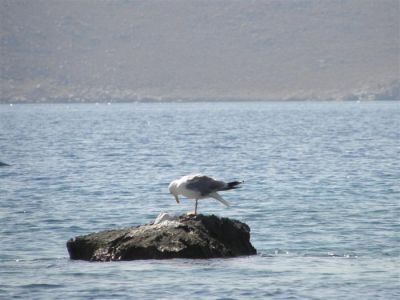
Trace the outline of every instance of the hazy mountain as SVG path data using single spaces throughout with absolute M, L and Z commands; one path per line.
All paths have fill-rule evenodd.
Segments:
M 399 0 L 344 0 L 200 1 L 53 1 L 49 0 L 37 1 L 0 0 L 1 94 L 0 101 L 96 101 L 185 98 L 190 99 L 310 99 L 400 99 L 400 78 L 399 71 L 400 47 Z

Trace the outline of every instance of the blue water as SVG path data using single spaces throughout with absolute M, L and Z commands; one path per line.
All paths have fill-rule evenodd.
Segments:
M 13 166 L 0 168 L 0 298 L 41 299 L 326 299 L 399 299 L 400 241 L 399 231 L 400 207 L 400 102 L 314 102 L 266 103 L 249 103 L 77 104 L 0 105 L 0 160 Z M 229 259 L 195 260 L 181 259 L 102 263 L 93 263 L 69 260 L 65 244 L 70 237 L 96 231 L 142 224 L 151 221 L 161 212 L 180 214 L 193 209 L 193 202 L 185 199 L 179 206 L 167 191 L 168 182 L 191 172 L 201 172 L 228 180 L 246 180 L 243 189 L 225 192 L 224 196 L 233 206 L 226 208 L 214 200 L 202 200 L 199 204 L 200 214 L 215 214 L 245 221 L 251 228 L 251 239 L 259 254 L 255 256 Z

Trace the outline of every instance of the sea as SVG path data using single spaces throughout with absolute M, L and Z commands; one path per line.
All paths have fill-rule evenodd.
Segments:
M 13 104 L 0 104 L 0 161 L 11 166 L 0 167 L 0 299 L 386 299 L 400 299 L 400 102 L 371 101 L 345 102 L 210 102 L 189 103 Z M 199 213 L 236 219 L 248 224 L 251 229 L 251 242 L 258 251 L 258 255 L 221 259 L 198 259 L 146 260 L 102 263 L 70 260 L 66 246 L 67 240 L 76 236 L 108 229 L 129 227 L 151 222 L 162 212 L 179 215 L 193 210 L 194 202 L 185 198 L 178 205 L 167 188 L 170 181 L 190 173 L 201 173 L 228 181 L 244 180 L 243 188 L 221 193 L 232 205 L 227 208 L 211 198 L 199 201 Z

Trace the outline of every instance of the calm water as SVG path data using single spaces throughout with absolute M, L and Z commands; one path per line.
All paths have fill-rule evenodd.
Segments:
M 0 160 L 13 166 L 0 168 L 0 298 L 41 299 L 252 299 L 399 299 L 400 239 L 399 232 L 400 161 L 400 102 L 334 103 L 293 102 L 289 103 L 212 103 L 27 105 L 0 105 Z M 97 263 L 69 260 L 65 244 L 69 238 L 99 230 L 136 225 L 151 221 L 161 212 L 180 214 L 194 209 L 190 199 L 178 205 L 167 191 L 168 183 L 179 176 L 198 171 L 228 180 L 246 180 L 243 189 L 223 193 L 233 207 L 226 208 L 214 200 L 202 200 L 199 204 L 199 212 L 240 219 L 252 228 L 252 242 L 259 252 L 258 256 L 229 259 L 148 261 Z

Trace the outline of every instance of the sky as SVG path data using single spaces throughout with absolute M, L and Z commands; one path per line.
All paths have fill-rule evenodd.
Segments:
M 181 99 L 194 100 L 245 99 L 278 100 L 304 99 L 323 100 L 373 99 L 400 99 L 400 94 L 400 0 L 329 0 L 199 1 L 168 0 L 162 1 L 95 1 L 85 0 L 63 1 L 41 0 L 34 1 L 0 0 L 0 102 L 61 101 L 97 101 L 174 100 Z

